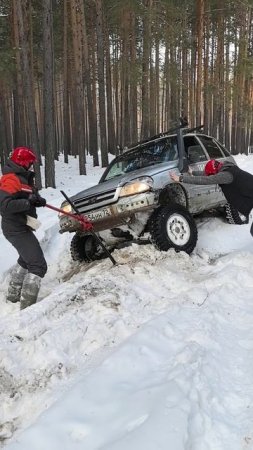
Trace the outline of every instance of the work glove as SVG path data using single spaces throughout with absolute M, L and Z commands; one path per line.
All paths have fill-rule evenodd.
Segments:
M 46 200 L 37 193 L 33 193 L 29 195 L 28 199 L 31 205 L 37 207 L 45 207 L 46 205 Z

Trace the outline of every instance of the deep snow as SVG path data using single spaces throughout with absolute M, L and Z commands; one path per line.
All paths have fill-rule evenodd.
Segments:
M 253 324 L 252 289 L 253 241 L 249 231 L 250 225 L 236 226 L 227 224 L 220 218 L 206 217 L 198 220 L 199 237 L 197 247 L 191 256 L 173 251 L 159 252 L 150 245 L 139 247 L 135 245 L 113 252 L 118 264 L 115 268 L 109 259 L 89 264 L 78 264 L 71 261 L 69 250 L 70 234 L 59 235 L 57 214 L 45 208 L 38 211 L 43 226 L 37 232 L 50 268 L 43 282 L 39 303 L 20 312 L 18 305 L 6 304 L 4 298 L 10 271 L 16 260 L 15 252 L 0 234 L 1 255 L 0 266 L 0 439 L 5 450 L 176 450 L 230 450 L 253 449 L 253 358 Z M 101 169 L 88 167 L 88 176 L 78 176 L 78 161 L 72 158 L 69 166 L 57 161 L 57 189 L 44 189 L 42 193 L 50 203 L 59 206 L 62 200 L 60 188 L 71 194 L 95 184 L 101 174 Z M 236 159 L 239 165 L 253 174 L 253 156 L 238 155 Z

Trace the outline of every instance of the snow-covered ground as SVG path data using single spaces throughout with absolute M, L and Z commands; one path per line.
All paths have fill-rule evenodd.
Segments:
M 8 450 L 253 450 L 253 240 L 249 232 L 250 225 L 236 226 L 227 224 L 219 218 L 205 218 L 198 221 L 199 243 L 191 256 L 173 251 L 159 252 L 150 245 L 139 247 L 135 245 L 114 252 L 117 267 L 107 259 L 95 263 L 78 265 L 72 261 L 69 252 L 70 234 L 59 234 L 57 213 L 42 207 L 38 212 L 42 226 L 37 232 L 45 253 L 49 268 L 41 289 L 39 303 L 20 312 L 19 306 L 5 303 L 5 293 L 11 269 L 16 262 L 16 253 L 0 234 L 1 255 L 0 261 L 0 444 Z M 44 189 L 42 193 L 52 205 L 59 206 L 62 201 L 60 189 L 73 194 L 96 183 L 102 172 L 100 168 L 88 167 L 88 176 L 78 176 L 78 161 L 73 158 L 67 167 L 61 160 L 56 163 L 57 189 Z M 253 156 L 238 155 L 236 159 L 240 167 L 253 173 Z

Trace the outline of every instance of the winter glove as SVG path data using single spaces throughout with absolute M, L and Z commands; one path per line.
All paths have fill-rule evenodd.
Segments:
M 34 193 L 33 193 L 29 195 L 28 199 L 31 205 L 37 207 L 45 207 L 46 205 L 46 199 L 45 199 L 38 194 Z

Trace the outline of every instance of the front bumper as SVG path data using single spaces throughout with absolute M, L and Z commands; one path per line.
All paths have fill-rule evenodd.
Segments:
M 152 209 L 157 205 L 157 195 L 153 192 L 145 192 L 145 193 L 134 195 L 130 197 L 121 197 L 118 202 L 114 204 L 105 206 L 101 208 L 88 211 L 82 214 L 92 222 L 94 227 L 94 231 L 101 231 L 125 224 L 128 219 L 132 219 L 135 213 Z M 68 216 L 61 215 L 59 219 L 60 221 L 60 233 L 81 231 L 82 228 L 80 222 Z

